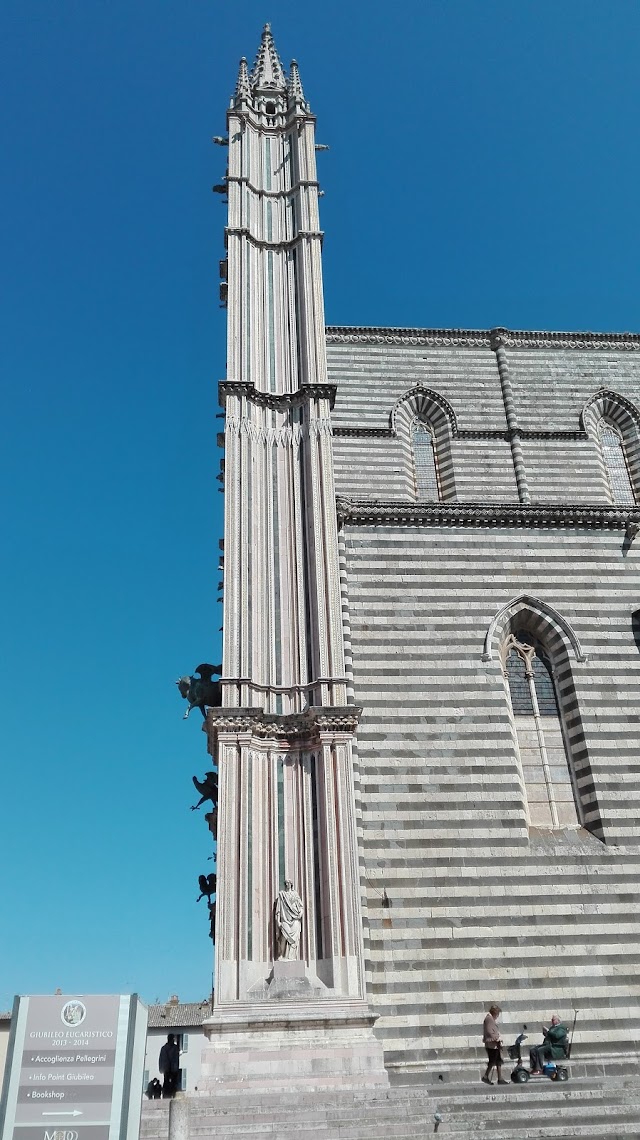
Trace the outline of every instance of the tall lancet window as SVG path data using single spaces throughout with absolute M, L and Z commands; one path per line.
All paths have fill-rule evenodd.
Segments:
M 509 636 L 505 645 L 505 664 L 523 780 L 527 798 L 530 824 L 536 827 L 555 829 L 580 825 L 561 713 L 550 663 L 540 642 L 525 630 L 518 630 Z
M 412 440 L 417 498 L 424 501 L 438 501 L 441 497 L 436 447 L 435 440 L 432 430 L 428 424 L 416 418 L 412 425 Z
M 599 435 L 603 459 L 613 504 L 634 505 L 636 501 L 626 459 L 623 440 L 619 431 L 610 423 L 602 421 L 599 428 Z

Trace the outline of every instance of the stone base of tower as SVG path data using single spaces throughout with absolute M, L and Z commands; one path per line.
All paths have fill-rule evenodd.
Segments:
M 363 1002 L 329 1002 L 305 1003 L 303 1010 L 299 1004 L 279 1002 L 276 1009 L 255 1005 L 231 1010 L 217 1011 L 204 1023 L 203 1028 L 209 1040 L 202 1054 L 202 1074 L 198 1089 L 210 1093 L 225 1093 L 238 1089 L 274 1091 L 299 1087 L 306 1090 L 338 1087 L 342 1090 L 387 1086 L 389 1079 L 384 1064 L 382 1047 L 372 1031 L 376 1017 Z

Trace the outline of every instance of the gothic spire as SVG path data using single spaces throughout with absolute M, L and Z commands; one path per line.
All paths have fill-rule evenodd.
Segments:
M 284 90 L 286 86 L 285 74 L 277 52 L 271 31 L 270 24 L 266 23 L 263 30 L 261 42 L 253 69 L 250 76 L 251 87 L 270 88 Z
M 235 93 L 235 98 L 236 102 L 244 100 L 249 100 L 251 96 L 249 75 L 246 57 L 242 57 L 240 61 L 237 81 Z
M 298 67 L 297 60 L 291 60 L 288 84 L 288 89 L 289 101 L 299 103 L 303 106 L 306 105 Z

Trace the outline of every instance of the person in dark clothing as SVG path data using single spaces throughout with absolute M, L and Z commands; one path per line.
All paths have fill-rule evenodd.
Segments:
M 153 1078 L 148 1084 L 146 1091 L 146 1095 L 148 1099 L 157 1099 L 161 1097 L 162 1091 L 162 1086 L 158 1078 Z
M 568 1030 L 561 1022 L 557 1015 L 552 1015 L 550 1028 L 542 1027 L 543 1035 L 543 1043 L 530 1049 L 530 1070 L 532 1074 L 539 1073 L 542 1069 L 543 1064 L 548 1061 L 566 1057 L 568 1053 Z
M 173 1098 L 177 1089 L 180 1070 L 180 1051 L 173 1034 L 169 1034 L 165 1045 L 161 1048 L 159 1058 L 159 1069 L 163 1077 L 162 1098 Z

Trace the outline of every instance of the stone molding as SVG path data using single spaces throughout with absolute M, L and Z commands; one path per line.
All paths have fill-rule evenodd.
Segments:
M 471 503 L 462 504 L 417 502 L 411 503 L 359 500 L 337 497 L 336 504 L 339 523 L 360 523 L 376 525 L 503 527 L 622 529 L 634 534 L 640 525 L 640 507 L 629 507 L 501 504 L 494 506 Z
M 235 105 L 229 112 L 230 120 L 234 117 L 238 119 L 243 130 L 248 126 L 254 129 L 256 133 L 261 136 L 288 135 L 294 126 L 299 132 L 306 123 L 315 125 L 317 120 L 315 115 L 310 112 L 290 109 L 285 116 L 275 116 L 283 120 L 266 126 L 259 115 L 250 108 L 245 109 Z
M 303 230 L 299 229 L 293 238 L 279 241 L 271 241 L 257 237 L 245 226 L 236 227 L 228 225 L 225 229 L 225 235 L 230 236 L 244 237 L 256 247 L 265 250 L 276 251 L 286 249 L 291 249 L 301 244 L 303 240 L 312 239 L 319 239 L 322 243 L 324 236 L 324 232 L 319 230 Z
M 521 438 L 527 440 L 587 441 L 589 437 L 587 431 L 581 429 L 571 430 L 534 430 L 520 429 L 519 433 Z M 334 426 L 332 433 L 335 437 L 358 438 L 396 438 L 397 433 L 392 428 L 358 428 Z M 509 440 L 510 434 L 509 430 L 495 429 L 460 429 L 454 426 L 452 430 L 452 438 L 458 440 Z
M 335 384 L 304 384 L 295 391 L 288 393 L 272 393 L 260 391 L 252 383 L 230 379 L 218 381 L 219 403 L 224 407 L 227 395 L 240 396 L 245 396 L 255 404 L 276 410 L 286 410 L 290 407 L 297 406 L 306 402 L 312 398 L 329 399 L 331 409 L 334 405 L 337 388 Z
M 277 740 L 298 742 L 315 739 L 322 733 L 355 735 L 362 709 L 356 706 L 313 706 L 300 713 L 282 715 L 265 713 L 258 708 L 213 708 L 208 710 L 205 726 L 207 730 L 225 733 L 247 735 L 259 740 Z
M 245 187 L 253 193 L 261 197 L 277 199 L 286 197 L 297 190 L 312 187 L 318 189 L 320 184 L 317 180 L 304 179 L 300 179 L 292 183 L 291 186 L 280 190 L 270 190 L 258 187 L 251 182 L 246 175 L 234 175 L 228 174 L 226 178 L 227 183 L 234 182 Z
M 327 344 L 354 343 L 377 344 L 399 344 L 404 343 L 440 347 L 464 345 L 490 348 L 495 335 L 499 335 L 502 344 L 512 347 L 609 350 L 618 349 L 636 351 L 640 349 L 640 334 L 635 333 L 553 332 L 498 329 L 492 330 L 432 329 L 354 326 L 326 326 Z
M 347 1026 L 372 1027 L 380 1016 L 371 1010 L 366 1000 L 328 997 L 320 1000 L 301 1002 L 280 1002 L 275 1006 L 265 1003 L 257 1004 L 240 1001 L 215 1005 L 210 1016 L 202 1020 L 203 1031 L 207 1037 L 228 1032 L 239 1032 L 252 1028 L 268 1027 L 283 1030 L 294 1025 L 302 1028 L 324 1026 L 328 1028 Z

